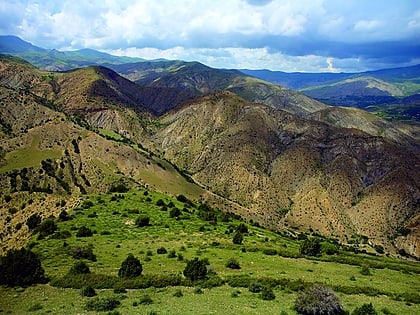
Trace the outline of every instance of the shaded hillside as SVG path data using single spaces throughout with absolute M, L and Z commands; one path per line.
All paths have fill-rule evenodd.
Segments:
M 326 124 L 300 119 L 293 115 L 261 105 L 251 104 L 227 91 L 206 96 L 190 105 L 170 113 L 161 119 L 165 127 L 154 136 L 154 140 L 160 147 L 167 158 L 192 175 L 195 180 L 223 197 L 237 202 L 249 210 L 248 216 L 254 220 L 277 230 L 289 229 L 313 230 L 343 238 L 356 234 L 368 236 L 372 243 L 389 246 L 396 241 L 402 228 L 408 228 L 408 222 L 416 222 L 419 212 L 419 160 L 418 155 L 396 144 L 379 137 L 374 137 L 360 131 L 333 127 Z M 404 248 L 412 253 L 419 255 L 419 248 L 415 245 L 419 238 L 419 227 L 417 223 L 413 223 Z
M 221 90 L 227 90 L 239 95 L 248 101 L 265 104 L 272 107 L 282 109 L 300 116 L 304 116 L 318 110 L 326 108 L 324 104 L 315 101 L 301 94 L 273 84 L 254 78 L 244 75 L 236 70 L 227 70 L 211 68 L 197 62 L 169 61 L 161 61 L 159 62 L 150 62 L 122 65 L 110 66 L 116 71 L 131 80 L 139 84 L 154 87 L 176 88 L 197 95 L 201 95 Z

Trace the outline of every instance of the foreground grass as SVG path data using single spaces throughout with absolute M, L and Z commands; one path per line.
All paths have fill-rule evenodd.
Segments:
M 93 274 L 72 287 L 90 284 L 95 287 L 100 297 L 115 296 L 122 302 L 117 309 L 121 314 L 223 314 L 280 314 L 282 310 L 288 314 L 295 314 L 293 307 L 297 292 L 305 286 L 318 282 L 330 287 L 338 293 L 345 309 L 351 311 L 362 304 L 372 302 L 377 310 L 385 309 L 388 314 L 420 314 L 420 303 L 418 296 L 420 265 L 389 258 L 342 252 L 332 256 L 325 255 L 315 258 L 301 256 L 299 252 L 300 242 L 248 224 L 249 232 L 240 246 L 232 243 L 234 231 L 241 222 L 238 218 L 224 216 L 215 223 L 205 221 L 199 217 L 197 205 L 181 202 L 162 193 L 143 191 L 136 191 L 123 194 L 84 197 L 79 206 L 70 213 L 74 219 L 58 223 L 59 230 L 71 232 L 71 236 L 65 239 L 55 239 L 51 237 L 38 241 L 35 235 L 30 245 L 40 256 L 47 275 L 51 278 L 51 284 L 63 286 L 73 286 L 65 276 L 76 260 L 69 253 L 69 248 L 92 246 L 97 261 L 85 260 Z M 79 289 L 53 287 L 49 285 L 39 285 L 24 289 L 0 289 L 0 310 L 12 314 L 82 314 L 94 314 L 83 309 L 88 298 L 81 297 Z M 131 289 L 123 295 L 113 293 L 113 287 L 117 284 L 130 287 L 128 282 L 121 283 L 117 275 L 121 263 L 130 252 L 139 258 L 143 266 L 143 278 L 183 279 L 182 273 L 188 259 L 198 257 L 208 259 L 212 272 L 217 274 L 219 281 L 216 287 L 210 289 L 202 288 L 203 294 L 197 294 L 197 284 L 177 282 L 185 286 L 169 286 L 161 288 Z M 275 301 L 263 301 L 258 294 L 248 292 L 249 281 L 259 281 L 273 287 L 276 297 Z M 90 237 L 76 237 L 76 232 L 82 226 L 88 226 L 95 233 Z M 150 218 L 150 226 L 136 227 L 134 223 L 141 214 Z M 236 258 L 242 269 L 234 270 L 225 267 L 229 258 Z M 154 302 L 144 306 L 138 302 L 146 293 Z M 157 249 L 162 247 L 175 253 L 175 257 L 157 253 Z M 173 206 L 181 210 L 181 214 L 177 219 L 170 216 Z M 370 275 L 361 275 L 362 266 L 369 267 Z M 162 200 L 167 209 L 157 205 L 158 200 Z M 173 296 L 180 289 L 182 297 Z

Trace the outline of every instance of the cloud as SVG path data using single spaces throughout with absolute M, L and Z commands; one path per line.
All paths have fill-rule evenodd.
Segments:
M 127 50 L 142 52 L 148 51 L 162 52 L 181 52 L 186 55 L 177 54 L 181 60 L 197 53 L 211 59 L 210 53 L 224 52 L 234 58 L 240 49 L 250 62 L 254 59 L 253 67 L 258 67 L 258 62 L 269 63 L 265 58 L 276 58 L 280 56 L 293 64 L 288 68 L 293 68 L 299 59 L 303 66 L 310 56 L 317 56 L 325 69 L 327 57 L 337 65 L 340 59 L 357 60 L 356 67 L 366 67 L 372 59 L 385 64 L 394 62 L 409 63 L 416 59 L 420 50 L 420 1 L 362 0 L 343 1 L 327 0 L 202 0 L 198 1 L 186 0 L 135 1 L 125 0 L 100 0 L 82 1 L 64 0 L 58 1 L 12 0 L 0 2 L 0 32 L 4 34 L 14 34 L 37 45 L 48 48 L 68 49 L 91 48 L 101 50 Z M 224 60 L 226 68 L 235 63 L 226 56 Z

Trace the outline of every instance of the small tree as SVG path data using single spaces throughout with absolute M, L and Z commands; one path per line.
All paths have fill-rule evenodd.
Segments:
M 296 311 L 300 314 L 307 315 L 339 315 L 344 314 L 343 308 L 334 292 L 322 286 L 318 285 L 314 285 L 306 289 L 298 295 L 295 304 Z
M 310 239 L 306 239 L 302 244 L 300 248 L 300 253 L 304 255 L 313 256 L 320 256 L 322 247 L 320 241 L 316 238 L 308 238 Z
M 275 295 L 272 289 L 267 287 L 263 287 L 260 294 L 261 299 L 266 300 L 273 300 L 275 299 Z
M 80 292 L 81 296 L 86 297 L 91 297 L 96 296 L 96 293 L 93 287 L 89 286 L 85 286 L 84 288 L 83 286 Z
M 234 235 L 232 241 L 233 243 L 238 245 L 242 244 L 243 240 L 243 236 L 241 232 L 237 231 Z
M 28 226 L 29 230 L 32 230 L 39 226 L 42 220 L 40 215 L 38 214 L 33 214 L 27 219 L 26 224 Z
M 231 258 L 227 261 L 226 266 L 227 268 L 234 269 L 241 269 L 239 262 L 234 258 Z
M 193 281 L 199 280 L 203 280 L 207 278 L 207 266 L 206 268 L 207 262 L 204 260 L 200 260 L 200 259 L 196 257 L 192 260 L 189 260 L 183 272 L 184 276 L 188 278 Z
M 76 237 L 89 237 L 93 235 L 93 232 L 90 230 L 91 229 L 85 226 L 81 226 L 76 234 Z
M 47 218 L 46 220 L 42 221 L 38 228 L 39 230 L 39 234 L 38 238 L 41 239 L 45 238 L 45 237 L 54 233 L 58 228 L 53 218 Z
M 366 304 L 368 303 L 366 303 L 361 306 L 356 308 L 352 313 L 352 315 L 376 315 L 378 314 L 375 310 L 372 304 L 373 303 Z
M 143 269 L 141 264 L 139 260 L 131 254 L 129 254 L 126 259 L 122 262 L 121 267 L 118 272 L 118 276 L 122 278 L 133 278 L 137 277 L 141 275 Z
M 86 263 L 85 263 L 82 261 L 78 261 L 70 268 L 69 273 L 70 275 L 85 274 L 90 274 L 90 270 Z
M 149 226 L 150 224 L 150 218 L 148 216 L 142 215 L 140 216 L 136 219 L 135 224 L 138 227 L 142 227 Z
M 0 284 L 15 286 L 29 285 L 37 283 L 44 283 L 46 279 L 44 275 L 44 270 L 41 265 L 41 261 L 37 255 L 31 251 L 24 248 L 19 249 L 21 250 L 9 250 L 5 256 L 0 258 Z

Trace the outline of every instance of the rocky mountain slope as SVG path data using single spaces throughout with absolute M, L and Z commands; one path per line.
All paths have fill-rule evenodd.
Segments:
M 229 92 L 219 92 L 199 99 L 180 110 L 171 112 L 161 119 L 165 126 L 153 136 L 153 141 L 158 144 L 168 159 L 192 175 L 195 180 L 207 188 L 230 200 L 234 200 L 250 211 L 250 216 L 255 220 L 280 231 L 286 228 L 308 231 L 312 229 L 323 234 L 330 234 L 348 241 L 352 235 L 366 235 L 373 243 L 390 245 L 399 239 L 399 233 L 410 222 L 412 228 L 411 241 L 406 244 L 406 250 L 418 255 L 419 185 L 419 157 L 417 153 L 408 151 L 403 146 L 380 137 L 375 137 L 361 131 L 334 127 L 324 123 L 299 118 L 291 114 L 262 105 L 252 104 Z
M 114 65 L 110 66 L 115 71 L 138 84 L 150 87 L 156 87 L 173 88 L 185 91 L 194 95 L 202 95 L 221 90 L 231 91 L 249 101 L 257 103 L 262 103 L 272 107 L 284 110 L 300 116 L 304 116 L 327 107 L 323 104 L 301 94 L 271 83 L 244 75 L 236 70 L 231 70 L 213 69 L 197 62 L 171 61 L 157 61 L 155 62 L 145 62 L 122 65 Z
M 16 244 L 16 238 L 22 243 L 27 232 L 22 226 L 28 216 L 37 212 L 45 216 L 58 213 L 62 208 L 62 199 L 71 208 L 71 199 L 81 193 L 118 191 L 123 188 L 150 185 L 156 189 L 205 199 L 226 211 L 230 211 L 283 233 L 295 234 L 303 230 L 335 236 L 345 243 L 368 237 L 370 243 L 382 245 L 392 253 L 397 248 L 419 257 L 419 239 L 420 161 L 415 139 L 406 134 L 410 141 L 396 141 L 391 131 L 378 134 L 379 120 L 364 128 L 370 133 L 356 129 L 366 119 L 362 111 L 344 112 L 345 126 L 354 123 L 353 130 L 340 125 L 343 119 L 326 112 L 327 106 L 308 110 L 307 104 L 319 104 L 311 101 L 294 110 L 292 95 L 297 103 L 308 98 L 279 87 L 277 97 L 289 111 L 247 101 L 231 91 L 219 91 L 191 99 L 191 90 L 184 90 L 185 96 L 179 97 L 179 85 L 162 85 L 154 79 L 147 88 L 141 87 L 106 68 L 94 67 L 59 73 L 42 71 L 16 59 L 3 57 L 0 61 L 0 84 L 1 164 L 0 168 L 2 245 Z M 234 91 L 248 78 L 239 77 L 227 80 Z M 185 177 L 192 177 L 196 184 L 187 181 Z M 254 88 L 254 96 L 263 98 Z M 200 71 L 195 78 L 204 78 Z M 167 106 L 160 106 L 163 98 Z M 258 86 L 261 81 L 251 81 Z

